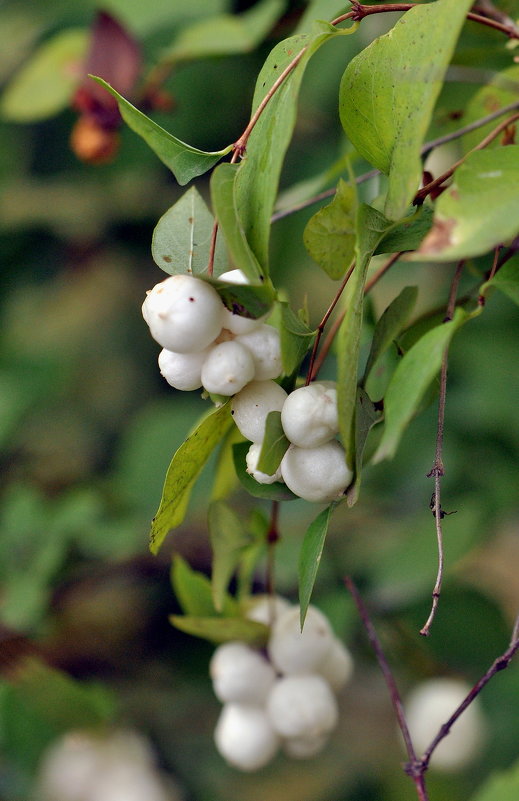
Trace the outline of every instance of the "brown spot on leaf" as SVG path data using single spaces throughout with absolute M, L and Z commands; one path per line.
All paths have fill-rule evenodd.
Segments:
M 168 255 L 164 255 L 163 257 L 162 255 L 162 260 L 166 262 L 167 263 L 171 263 L 172 261 L 172 257 Z
M 192 225 L 194 221 L 194 219 L 191 215 L 188 219 L 189 224 Z
M 423 241 L 418 251 L 421 254 L 433 254 L 438 253 L 447 248 L 452 244 L 451 237 L 452 232 L 456 225 L 456 220 L 451 218 L 444 220 L 435 220 L 431 230 Z

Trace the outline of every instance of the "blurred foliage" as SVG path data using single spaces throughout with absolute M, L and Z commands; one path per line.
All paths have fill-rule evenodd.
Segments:
M 347 571 L 356 578 L 369 605 L 403 691 L 432 673 L 458 674 L 475 681 L 507 644 L 519 602 L 518 569 L 519 372 L 515 369 L 519 324 L 516 305 L 498 292 L 488 297 L 484 314 L 458 335 L 450 352 L 443 504 L 455 514 L 445 519 L 447 571 L 439 615 L 429 640 L 417 636 L 427 614 L 436 568 L 434 521 L 429 508 L 436 422 L 434 402 L 411 424 L 393 461 L 368 469 L 358 506 L 339 509 L 331 522 L 313 597 L 354 652 L 357 669 L 353 685 L 343 693 L 340 726 L 328 751 L 302 765 L 278 759 L 258 775 L 242 776 L 223 764 L 211 742 L 218 709 L 206 673 L 211 646 L 170 628 L 167 614 L 181 612 L 169 582 L 169 552 L 153 558 L 147 554 L 148 523 L 159 503 L 163 477 L 172 455 L 205 409 L 202 400 L 172 391 L 158 375 L 155 347 L 139 315 L 144 291 L 158 280 L 150 249 L 153 226 L 181 194 L 167 170 L 132 132 L 122 128 L 119 153 L 112 163 L 94 167 L 79 163 L 68 146 L 76 114 L 64 105 L 61 111 L 26 125 L 0 120 L 0 251 L 1 257 L 0 429 L 2 476 L 0 523 L 1 623 L 37 644 L 48 663 L 78 679 L 79 690 L 96 678 L 118 697 L 118 716 L 152 737 L 163 763 L 178 779 L 188 801 L 394 801 L 412 797 L 412 787 L 398 766 L 403 757 L 383 683 L 341 579 Z M 235 140 L 247 122 L 255 78 L 272 45 L 294 29 L 306 4 L 293 0 L 271 32 L 249 52 L 195 60 L 175 67 L 164 85 L 172 100 L 170 111 L 155 112 L 153 117 L 180 138 L 212 151 Z M 366 19 L 357 35 L 330 42 L 309 64 L 302 90 L 297 127 L 281 180 L 284 190 L 310 182 L 319 190 L 334 184 L 328 165 L 343 158 L 347 147 L 337 125 L 337 91 L 345 62 L 391 24 L 388 18 Z M 0 80 L 5 88 L 44 43 L 73 29 L 88 30 L 98 7 L 96 0 L 7 0 L 0 10 Z M 519 672 L 514 664 L 487 687 L 482 696 L 489 729 L 481 760 L 455 778 L 431 774 L 430 797 L 466 801 L 489 773 L 509 767 L 517 756 Z M 247 11 L 254 3 L 222 0 L 107 0 L 101 5 L 129 29 L 143 50 L 145 76 L 188 26 L 219 14 Z M 428 133 L 432 137 L 459 127 L 459 110 L 489 77 L 481 72 L 482 53 L 491 73 L 510 67 L 511 53 L 498 33 L 467 25 Z M 38 754 L 55 729 L 43 709 L 36 722 L 21 717 L 11 685 L 0 687 L 0 800 L 27 800 Z M 315 268 L 303 246 L 303 230 L 314 208 L 279 221 L 273 229 L 272 267 L 277 283 L 296 288 L 292 308 L 308 305 L 311 325 L 316 325 L 334 292 L 334 282 Z M 367 329 L 406 284 L 419 286 L 418 311 L 445 304 L 451 272 L 449 265 L 398 263 L 371 295 Z M 309 506 L 297 500 L 283 506 L 276 572 L 278 591 L 295 599 L 301 533 L 309 523 Z M 213 460 L 194 489 L 188 521 L 175 533 L 175 547 L 198 571 L 207 572 L 211 557 L 202 504 L 210 494 Z M 474 800 L 509 801 L 499 777 Z M 252 499 L 236 489 L 232 506 L 239 516 L 250 515 Z M 475 260 L 468 268 L 465 290 L 485 268 Z M 344 4 L 321 1 L 322 16 L 332 17 Z M 204 176 L 196 185 L 207 201 L 209 184 Z M 377 194 L 373 182 L 360 190 L 367 198 Z M 261 572 L 254 577 L 258 590 L 264 589 Z

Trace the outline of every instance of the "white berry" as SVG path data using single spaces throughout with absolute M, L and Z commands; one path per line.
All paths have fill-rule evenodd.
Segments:
M 282 480 L 280 467 L 277 469 L 274 474 L 269 475 L 269 474 L 259 471 L 257 467 L 262 448 L 262 443 L 252 443 L 248 451 L 246 457 L 246 470 L 259 484 L 271 484 Z
M 316 607 L 309 606 L 302 632 L 300 624 L 300 607 L 292 607 L 278 617 L 273 626 L 268 646 L 268 652 L 272 662 L 279 672 L 286 674 L 317 672 L 318 667 L 326 656 L 332 644 L 334 637 L 329 621 Z
M 242 642 L 228 642 L 218 647 L 215 651 L 211 660 L 209 670 L 215 694 L 221 702 L 235 702 L 260 705 L 264 703 L 269 691 L 275 680 L 276 675 L 272 666 L 262 654 Z
M 251 352 L 255 367 L 255 379 L 261 381 L 278 378 L 282 371 L 282 363 L 280 339 L 278 330 L 269 325 L 261 324 L 251 332 L 237 336 L 236 341 L 245 346 Z
M 330 648 L 318 668 L 318 672 L 326 679 L 335 693 L 339 692 L 351 678 L 353 671 L 353 661 L 350 652 L 339 639 L 334 638 Z
M 158 361 L 160 373 L 171 386 L 179 390 L 186 391 L 196 390 L 202 386 L 201 371 L 204 363 L 209 353 L 209 349 L 193 353 L 177 353 L 164 349 L 159 354 Z
M 350 483 L 353 475 L 345 463 L 345 451 L 337 441 L 333 440 L 314 448 L 300 448 L 292 444 L 283 457 L 281 464 L 281 471 L 283 479 L 291 491 L 298 496 L 310 502 L 327 502 L 339 499 Z
M 255 771 L 267 764 L 275 755 L 279 746 L 279 739 L 264 709 L 257 706 L 232 703 L 224 705 L 216 726 L 214 737 L 218 751 L 232 766 L 244 771 Z
M 247 610 L 246 615 L 247 619 L 253 620 L 268 626 L 270 626 L 286 611 L 291 608 L 290 602 L 278 595 L 272 596 L 268 595 L 255 596 L 251 605 Z
M 224 307 L 223 327 L 237 335 L 248 333 L 256 328 L 266 319 L 267 315 L 264 315 L 256 319 L 245 317 L 235 313 Z M 219 280 L 234 284 L 248 285 L 250 283 L 244 272 L 238 268 L 224 273 L 219 276 Z
M 294 737 L 283 740 L 283 749 L 288 756 L 294 759 L 306 759 L 314 757 L 322 751 L 328 741 L 328 733 L 314 737 Z
M 203 350 L 217 337 L 222 327 L 223 313 L 223 305 L 217 292 L 208 283 L 184 274 L 171 276 L 153 287 L 148 293 L 142 307 L 142 314 L 150 329 L 151 335 L 163 348 L 180 353 L 190 353 Z
M 222 342 L 213 347 L 203 365 L 201 373 L 202 383 L 205 389 L 209 392 L 226 396 L 231 396 L 238 392 L 254 378 L 254 363 L 250 352 L 235 340 Z
M 424 752 L 440 729 L 468 694 L 471 688 L 464 682 L 453 679 L 440 678 L 422 682 L 409 696 L 405 704 L 406 719 L 417 754 Z M 454 724 L 446 738 L 440 742 L 431 759 L 431 767 L 439 770 L 454 771 L 463 767 L 477 755 L 484 733 L 484 722 L 478 700 L 471 703 Z
M 329 733 L 336 725 L 338 718 L 338 706 L 334 695 L 326 681 L 319 675 L 307 674 L 286 676 L 278 680 L 271 691 L 267 704 L 268 714 L 274 728 L 282 737 L 290 738 L 294 737 L 317 738 Z
M 242 435 L 252 442 L 261 443 L 265 434 L 265 424 L 268 414 L 272 411 L 281 411 L 287 396 L 285 390 L 272 380 L 266 381 L 254 381 L 249 384 L 234 397 L 232 403 L 232 412 L 234 421 Z
M 334 382 L 318 382 L 297 389 L 289 395 L 284 405 L 281 418 L 284 431 L 291 443 L 303 448 L 311 448 L 321 445 L 333 438 L 339 432 L 339 426 L 337 406 L 337 394 Z

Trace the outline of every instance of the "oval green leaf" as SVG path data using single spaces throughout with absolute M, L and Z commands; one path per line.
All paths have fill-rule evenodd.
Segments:
M 322 554 L 331 516 L 337 504 L 332 503 L 320 513 L 310 525 L 305 534 L 301 549 L 299 561 L 299 595 L 301 628 L 303 628 L 304 622 L 310 601 Z
M 216 644 L 232 641 L 242 641 L 260 647 L 265 645 L 268 639 L 269 633 L 268 627 L 260 623 L 240 617 L 208 617 L 210 618 L 171 615 L 169 619 L 173 626 L 188 634 L 205 639 Z

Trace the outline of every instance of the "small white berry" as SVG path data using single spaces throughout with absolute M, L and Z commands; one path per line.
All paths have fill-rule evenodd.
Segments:
M 252 443 L 248 451 L 246 457 L 247 473 L 251 475 L 259 484 L 271 484 L 282 480 L 280 467 L 278 468 L 274 474 L 270 475 L 260 471 L 257 468 L 258 461 L 262 450 L 262 443 Z
M 158 361 L 160 373 L 171 386 L 179 390 L 186 391 L 196 390 L 202 386 L 201 371 L 204 363 L 209 353 L 209 349 L 193 353 L 177 353 L 164 349 L 159 354 Z
M 294 737 L 283 740 L 282 745 L 283 749 L 288 756 L 294 759 L 306 759 L 314 757 L 322 751 L 328 741 L 329 738 L 328 733 L 314 737 Z
M 423 682 L 410 693 L 404 705 L 408 725 L 415 748 L 418 754 L 426 750 L 442 725 L 446 722 L 471 690 L 470 686 L 461 680 L 440 678 Z M 433 753 L 430 766 L 439 770 L 454 771 L 464 767 L 477 755 L 483 738 L 485 725 L 478 699 L 474 700 L 453 725 L 449 734 L 440 743 Z
M 216 649 L 210 662 L 209 670 L 215 694 L 221 702 L 235 702 L 260 705 L 264 703 L 270 689 L 275 681 L 276 675 L 272 666 L 262 654 L 242 642 L 227 642 Z
M 267 702 L 267 712 L 274 728 L 282 737 L 291 738 L 295 737 L 309 739 L 318 738 L 330 732 L 336 725 L 338 718 L 338 708 L 336 699 L 328 684 L 322 676 L 311 674 L 285 676 L 278 680 L 272 689 Z
M 260 595 L 253 598 L 250 606 L 246 612 L 246 618 L 270 626 L 286 611 L 292 606 L 288 600 L 278 595 L 271 596 L 269 595 Z
M 223 305 L 219 296 L 213 287 L 201 280 L 182 274 L 172 276 L 157 284 L 148 293 L 142 307 L 142 314 L 150 329 L 151 335 L 163 348 L 180 353 L 190 353 L 203 350 L 217 337 L 222 327 L 223 313 Z
M 310 502 L 327 502 L 339 499 L 350 483 L 353 475 L 346 464 L 344 449 L 337 441 L 333 440 L 314 448 L 301 448 L 291 445 L 283 457 L 281 464 L 281 471 L 283 479 L 291 491 L 298 496 Z
M 234 397 L 232 403 L 232 412 L 234 421 L 242 435 L 252 442 L 261 443 L 265 434 L 265 424 L 268 414 L 272 411 L 281 411 L 287 395 L 284 389 L 273 381 L 254 381 L 249 384 Z
M 303 448 L 311 448 L 321 445 L 333 438 L 339 430 L 336 387 L 334 382 L 318 382 L 297 389 L 289 395 L 284 405 L 281 418 L 284 431 L 291 443 Z
M 248 333 L 255 329 L 265 320 L 268 315 L 266 314 L 256 319 L 245 317 L 235 313 L 224 307 L 223 327 L 237 335 Z M 219 276 L 219 280 L 234 284 L 248 285 L 250 283 L 244 272 L 238 268 L 224 273 Z
M 333 691 L 337 693 L 345 686 L 352 676 L 353 670 L 353 661 L 350 652 L 339 639 L 334 638 L 330 648 L 327 652 L 322 662 L 318 667 L 318 673 L 324 677 L 330 685 Z
M 202 383 L 205 389 L 209 392 L 226 396 L 231 396 L 238 392 L 254 378 L 254 363 L 250 352 L 235 340 L 222 342 L 213 347 L 203 365 L 201 373 Z
M 316 607 L 309 605 L 303 629 L 301 632 L 299 607 L 292 607 L 278 617 L 273 626 L 268 645 L 268 653 L 273 664 L 279 672 L 286 674 L 294 674 L 316 672 L 332 645 L 334 637 L 329 621 Z
M 263 381 L 276 378 L 282 373 L 282 363 L 280 339 L 278 330 L 271 326 L 266 324 L 262 324 L 247 334 L 243 334 L 236 337 L 236 341 L 245 346 L 251 352 L 255 367 L 255 379 L 259 381 Z
M 225 705 L 222 710 L 216 726 L 214 735 L 216 746 L 220 754 L 233 766 L 244 771 L 255 771 L 266 765 L 275 755 L 279 746 L 279 739 L 264 709 L 257 706 L 231 703 Z

